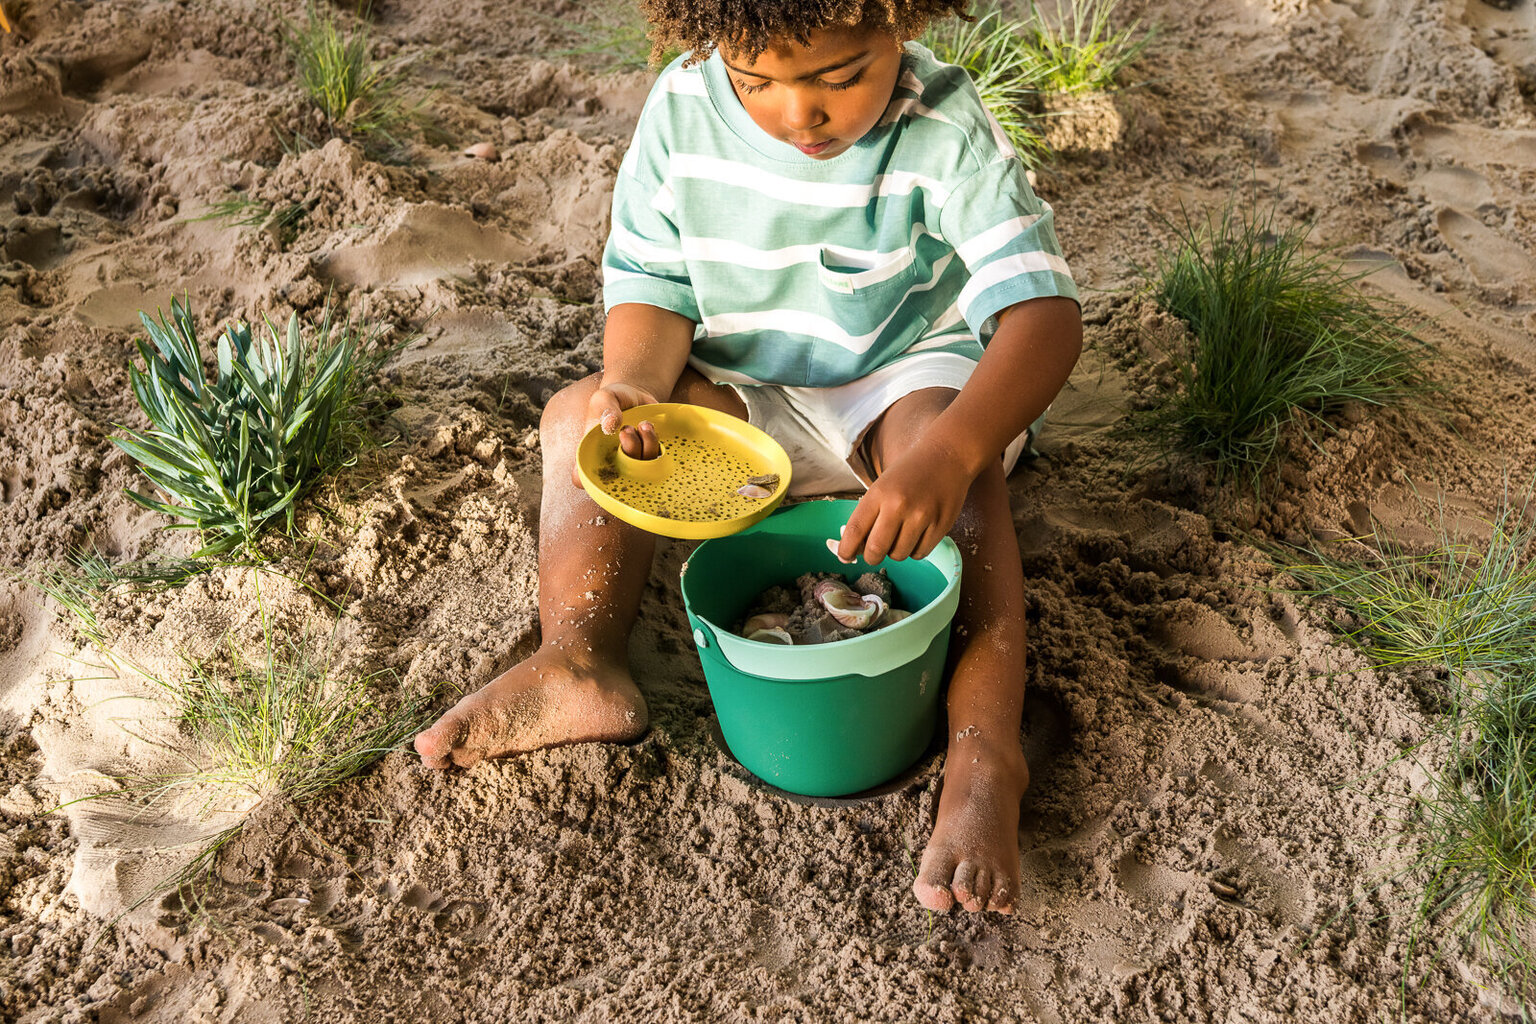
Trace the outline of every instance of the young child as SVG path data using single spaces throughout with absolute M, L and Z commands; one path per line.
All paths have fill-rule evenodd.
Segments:
M 662 73 L 648 100 L 617 178 L 605 265 L 604 371 L 557 393 L 543 414 L 544 481 L 540 531 L 541 646 L 531 657 L 464 699 L 414 741 L 425 765 L 440 769 L 568 742 L 634 740 L 647 728 L 646 705 L 629 672 L 627 642 L 651 566 L 654 538 L 607 516 L 574 484 L 574 450 L 594 422 L 612 434 L 624 409 L 661 400 L 706 405 L 758 424 L 790 452 L 796 494 L 866 488 L 840 539 L 840 558 L 924 557 L 947 533 L 955 537 L 963 555 L 962 591 L 952 646 L 948 746 L 937 819 L 913 888 L 924 907 L 1010 912 L 1019 890 L 1018 815 L 1029 774 L 1019 741 L 1025 665 L 1025 588 L 1004 478 L 1035 421 L 1064 384 L 1081 348 L 1081 326 L 1074 287 L 1055 240 L 1050 208 L 1033 195 L 1021 166 L 962 69 L 941 64 L 913 41 L 933 18 L 963 13 L 968 0 L 642 0 L 656 41 L 692 50 Z M 632 456 L 658 452 L 649 424 L 623 430 L 619 441 Z

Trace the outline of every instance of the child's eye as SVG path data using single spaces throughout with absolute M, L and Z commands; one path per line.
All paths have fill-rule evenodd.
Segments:
M 830 90 L 835 91 L 847 89 L 858 83 L 862 77 L 863 72 L 862 70 L 845 81 L 835 83 L 831 82 L 825 82 L 825 87 Z
M 770 82 L 764 82 L 754 85 L 750 85 L 739 79 L 735 80 L 739 91 L 743 94 L 751 94 L 759 92 L 767 88 Z

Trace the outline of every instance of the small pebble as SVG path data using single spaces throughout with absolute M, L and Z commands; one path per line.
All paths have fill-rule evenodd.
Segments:
M 492 143 L 486 142 L 479 142 L 469 146 L 463 151 L 464 155 L 473 158 L 485 160 L 489 162 L 497 162 L 500 158 L 500 153 Z

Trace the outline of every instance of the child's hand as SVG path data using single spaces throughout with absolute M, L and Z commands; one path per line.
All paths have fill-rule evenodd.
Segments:
M 851 515 L 835 552 L 840 559 L 850 561 L 861 554 L 866 563 L 875 564 L 886 558 L 926 557 L 953 527 L 973 480 L 959 460 L 925 444 L 909 449 L 872 484 Z
M 660 455 L 660 447 L 653 425 L 648 421 L 643 421 L 637 426 L 620 427 L 623 412 L 636 406 L 656 403 L 658 399 L 644 389 L 621 381 L 599 387 L 589 399 L 584 433 L 599 424 L 605 434 L 618 433 L 620 446 L 624 453 L 632 458 L 651 459 Z M 573 463 L 571 476 L 573 484 L 580 486 L 576 469 Z

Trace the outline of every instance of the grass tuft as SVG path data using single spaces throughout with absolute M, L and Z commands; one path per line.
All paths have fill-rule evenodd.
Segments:
M 324 117 L 332 134 L 397 147 L 403 130 L 414 121 L 414 112 L 405 102 L 402 95 L 406 74 L 401 64 L 373 60 L 370 28 L 365 20 L 348 32 L 341 27 L 335 14 L 327 5 L 310 3 L 303 26 L 284 21 L 283 37 L 294 62 L 300 87 Z
M 260 656 L 248 660 L 228 635 L 220 651 L 203 661 L 182 656 L 184 672 L 161 675 L 129 662 L 121 663 L 159 693 L 159 701 L 179 727 L 180 739 L 163 745 L 172 758 L 168 771 L 117 776 L 118 787 L 69 801 L 128 801 L 127 808 L 107 812 L 122 822 L 162 823 L 165 807 L 186 807 L 197 820 L 197 847 L 180 869 L 142 894 L 130 910 L 161 892 L 193 885 L 210 875 L 219 850 L 238 835 L 256 808 L 275 800 L 299 807 L 363 772 L 387 754 L 403 748 L 431 719 L 436 692 L 407 694 L 394 670 L 340 677 L 332 669 L 330 650 L 307 636 L 288 642 L 275 638 L 257 587 L 263 637 Z M 209 826 L 232 819 L 237 823 L 210 831 Z
M 268 228 L 273 232 L 281 247 L 285 247 L 292 242 L 309 211 L 305 203 L 291 203 L 276 207 L 268 201 L 236 192 L 210 204 L 207 210 L 200 215 L 189 219 L 194 222 L 218 220 L 232 226 Z
M 110 563 L 100 552 L 80 550 L 69 554 L 66 565 L 48 565 L 36 577 L 24 577 L 23 581 L 54 600 L 70 617 L 77 631 L 92 645 L 105 652 L 111 641 L 96 612 L 96 605 L 101 596 L 122 585 L 141 592 L 154 592 L 181 585 L 194 576 L 213 568 L 210 562 L 166 556 L 149 561 Z
M 1443 665 L 1456 673 L 1502 674 L 1536 666 L 1536 528 L 1531 521 L 1531 494 L 1522 499 L 1506 498 L 1490 524 L 1489 540 L 1475 545 L 1452 534 L 1441 511 L 1436 549 L 1420 555 L 1402 551 L 1389 536 L 1376 535 L 1370 564 L 1314 552 L 1315 560 L 1281 566 L 1297 582 L 1296 594 L 1327 599 L 1340 614 L 1332 624 L 1374 660 L 1383 665 Z
M 225 553 L 241 547 L 254 558 L 257 534 L 281 515 L 291 535 L 296 500 L 320 475 L 347 464 L 352 457 L 340 443 L 360 413 L 367 378 L 377 361 L 350 325 L 334 326 L 328 311 L 308 342 L 295 313 L 282 333 L 267 319 L 265 335 L 254 338 L 249 323 L 228 327 L 217 343 L 217 372 L 213 381 L 207 381 L 193 317 L 188 304 L 173 300 L 170 319 L 140 315 L 153 344 L 137 341 L 145 368 L 130 367 L 133 390 L 152 427 L 146 432 L 124 428 L 124 435 L 112 439 L 171 500 L 166 503 L 129 490 L 128 496 L 141 505 L 181 520 L 175 527 L 199 529 L 205 544 L 193 557 Z
M 1422 843 L 1409 874 L 1422 885 L 1412 930 L 1412 949 L 1420 948 L 1431 923 L 1491 957 L 1496 968 L 1516 991 L 1525 991 L 1536 977 L 1536 701 L 1536 485 L 1517 496 L 1506 495 L 1492 521 L 1488 541 L 1476 545 L 1452 533 L 1441 510 L 1438 545 L 1428 554 L 1406 553 L 1378 533 L 1368 565 L 1310 551 L 1312 561 L 1289 560 L 1280 566 L 1296 583 L 1293 594 L 1327 600 L 1334 610 L 1332 625 L 1380 663 L 1395 665 L 1422 664 L 1447 670 L 1449 712 L 1437 724 L 1450 753 L 1414 818 Z
M 1515 991 L 1525 990 L 1536 977 L 1536 765 L 1536 665 L 1526 665 L 1523 671 L 1463 683 L 1453 730 L 1450 761 L 1431 796 L 1424 801 L 1421 829 L 1426 841 L 1415 866 L 1424 879 L 1414 930 L 1415 946 L 1421 943 L 1425 927 L 1432 922 L 1492 958 L 1496 968 Z
M 273 208 L 271 203 L 238 192 L 211 203 L 206 212 L 190 220 L 197 221 L 219 220 L 234 226 L 256 226 L 264 223 L 271 214 Z
M 1032 30 L 1026 22 L 1007 19 L 995 5 L 977 11 L 976 20 L 968 23 L 954 17 L 935 23 L 921 39 L 939 61 L 963 67 L 970 75 L 983 105 L 988 109 L 1025 165 L 1032 168 L 1045 162 L 1051 155 L 1039 130 L 1039 96 L 1045 83 L 1027 43 Z
M 1427 347 L 1409 330 L 1402 315 L 1387 311 L 1354 288 L 1360 276 L 1348 276 L 1330 255 L 1305 251 L 1306 225 L 1279 226 L 1274 211 L 1243 210 L 1230 200 L 1221 212 L 1197 224 L 1186 211 L 1182 224 L 1175 224 L 1178 245 L 1160 257 L 1151 276 L 1155 302 L 1187 323 L 1194 337 L 1189 349 L 1170 352 L 1179 385 L 1146 420 L 1152 437 L 1166 446 L 1181 445 L 1215 468 L 1219 482 L 1231 476 L 1248 480 L 1257 491 L 1278 460 L 1291 427 L 1333 429 L 1324 417 L 1353 402 L 1382 407 L 1428 389 L 1419 362 Z
M 1058 23 L 1052 27 L 1033 0 L 1029 0 L 1030 18 L 1021 51 L 1024 64 L 1020 69 L 1021 76 L 1039 84 L 1041 91 L 1064 94 L 1113 91 L 1118 88 L 1120 75 L 1141 56 L 1156 36 L 1155 28 L 1142 30 L 1139 20 L 1119 32 L 1113 28 L 1112 19 L 1119 0 L 1071 0 L 1060 8 Z
M 1117 33 L 1110 24 L 1118 0 L 1073 0 L 1061 9 L 1058 25 L 1051 25 L 1032 0 L 1029 19 L 1008 19 L 996 3 L 984 4 L 975 11 L 975 21 L 967 22 L 954 18 L 937 21 L 921 39 L 939 60 L 966 68 L 981 98 L 1027 167 L 1043 165 L 1052 156 L 1042 130 L 1042 96 L 1115 90 L 1120 74 L 1142 55 L 1154 36 L 1153 30 L 1141 31 L 1138 22 Z
M 163 691 L 193 741 L 198 760 L 184 773 L 167 778 L 174 785 L 194 784 L 238 791 L 263 800 L 277 795 L 298 805 L 354 776 L 403 743 L 428 723 L 431 697 L 401 697 L 386 711 L 378 698 L 383 683 L 396 680 L 392 671 L 338 681 L 331 677 L 329 663 L 310 642 L 278 643 L 269 640 L 263 657 L 255 662 L 244 662 L 232 643 L 224 654 L 230 666 L 220 670 L 205 662 L 188 662 L 186 674 L 168 679 L 146 677 Z

